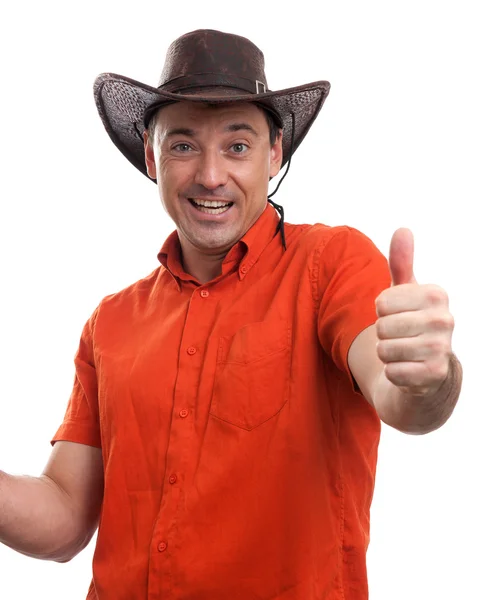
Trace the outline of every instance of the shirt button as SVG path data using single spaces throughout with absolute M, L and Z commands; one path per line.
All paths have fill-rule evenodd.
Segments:
M 177 476 L 174 474 L 169 477 L 169 483 L 172 484 L 176 483 L 177 479 Z
M 158 544 L 158 548 L 159 552 L 164 552 L 167 548 L 167 543 L 163 541 Z
M 182 409 L 179 413 L 180 417 L 182 418 L 186 418 L 188 416 L 189 412 L 187 409 Z
M 198 350 L 194 347 L 190 347 L 187 349 L 187 353 L 190 355 L 194 355 L 197 351 Z
M 200 293 L 201 297 L 206 298 L 209 296 L 209 291 L 204 289 L 203 291 L 202 289 Z
M 243 275 L 244 274 L 247 272 L 247 268 L 244 264 L 243 266 L 241 266 L 240 271 Z

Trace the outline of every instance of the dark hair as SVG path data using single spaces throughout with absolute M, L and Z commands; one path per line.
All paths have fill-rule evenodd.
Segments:
M 272 115 L 270 111 L 263 107 L 262 105 L 254 103 L 257 107 L 261 109 L 264 114 L 266 121 L 268 125 L 270 136 L 270 143 L 272 147 L 278 138 L 279 132 L 281 129 L 277 122 Z M 154 140 L 154 135 L 157 117 L 158 113 L 159 115 L 160 108 L 155 112 L 154 112 L 150 118 L 147 129 L 149 138 Z M 215 107 L 220 106 L 220 104 L 212 103 L 208 106 Z
M 269 111 L 259 104 L 255 104 L 263 111 L 269 128 L 270 136 L 270 143 L 272 147 L 276 141 L 279 134 L 280 129 L 281 129 L 272 115 Z

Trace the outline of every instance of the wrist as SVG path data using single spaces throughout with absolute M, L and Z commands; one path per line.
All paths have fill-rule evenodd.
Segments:
M 377 392 L 374 401 L 375 406 L 380 417 L 387 424 L 403 432 L 414 434 L 424 434 L 437 429 L 443 425 L 451 415 L 457 402 L 461 388 L 462 378 L 462 366 L 453 353 L 450 358 L 446 377 L 435 390 L 413 389 L 396 386 L 389 381 L 383 371 L 376 390 Z

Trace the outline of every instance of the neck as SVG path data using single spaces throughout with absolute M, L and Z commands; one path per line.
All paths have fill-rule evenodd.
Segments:
M 222 263 L 229 250 L 220 251 L 216 254 L 203 253 L 196 248 L 191 247 L 189 244 L 181 244 L 182 252 L 182 261 L 184 271 L 195 278 L 202 284 L 208 283 L 220 275 L 222 271 Z

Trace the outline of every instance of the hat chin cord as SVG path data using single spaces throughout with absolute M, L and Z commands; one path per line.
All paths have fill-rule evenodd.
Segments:
M 289 158 L 287 163 L 287 167 L 283 175 L 279 181 L 275 189 L 272 193 L 268 195 L 267 199 L 269 203 L 273 206 L 275 210 L 279 213 L 280 219 L 276 232 L 276 234 L 280 231 L 281 235 L 282 245 L 285 251 L 287 249 L 285 236 L 284 221 L 284 208 L 280 205 L 271 200 L 271 197 L 275 195 L 288 172 L 290 167 L 292 154 L 292 150 L 294 142 L 295 126 L 295 115 L 292 111 L 291 115 L 292 119 L 291 140 L 291 154 Z

